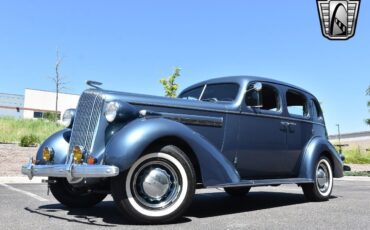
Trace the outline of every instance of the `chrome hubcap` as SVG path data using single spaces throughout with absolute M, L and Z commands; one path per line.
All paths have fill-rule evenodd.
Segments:
M 177 200 L 178 197 L 181 190 L 181 181 L 179 178 L 178 173 L 173 165 L 164 161 L 153 161 L 145 163 L 141 166 L 135 171 L 131 185 L 132 190 L 135 198 L 142 207 L 153 209 L 162 209 L 167 207 Z
M 149 198 L 153 199 L 158 200 L 165 195 L 168 191 L 170 187 L 171 182 L 170 177 L 166 171 L 162 169 L 158 168 L 153 168 L 155 169 L 150 170 L 148 174 L 144 177 L 144 179 L 142 183 L 142 187 L 144 192 Z
M 328 190 L 330 182 L 329 174 L 327 166 L 326 167 L 325 163 L 320 163 L 318 166 L 316 173 L 316 180 L 318 188 L 320 191 L 320 192 L 324 193 Z

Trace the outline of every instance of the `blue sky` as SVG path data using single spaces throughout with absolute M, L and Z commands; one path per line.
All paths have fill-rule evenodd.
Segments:
M 317 96 L 322 103 L 329 133 L 336 134 L 335 124 L 339 123 L 343 132 L 348 132 L 369 130 L 370 126 L 364 125 L 364 119 L 370 116 L 366 103 L 370 97 L 365 95 L 365 91 L 370 82 L 370 1 L 362 1 L 358 23 L 355 37 L 347 41 L 329 41 L 321 35 L 319 20 L 315 0 L 290 0 L 282 1 L 260 0 L 256 1 L 240 0 L 220 1 L 216 0 L 186 1 L 161 0 L 133 1 L 25 1 L 13 0 L 0 2 L 0 92 L 22 94 L 25 88 L 53 90 L 53 85 L 48 76 L 52 76 L 56 50 L 58 47 L 64 59 L 61 71 L 69 83 L 67 92 L 80 94 L 86 87 L 85 80 L 91 79 L 103 82 L 106 89 L 159 95 L 163 95 L 163 89 L 158 82 L 159 78 L 169 75 L 176 65 L 182 68 L 181 76 L 178 81 L 182 89 L 201 80 L 228 75 L 254 75 L 272 78 L 291 83 L 307 89 Z

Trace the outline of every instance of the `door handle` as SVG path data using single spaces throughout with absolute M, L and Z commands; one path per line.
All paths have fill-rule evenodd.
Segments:
M 295 128 L 294 128 L 297 124 L 294 122 L 288 122 L 288 128 L 290 133 L 291 133 L 295 132 Z
M 295 131 L 294 126 L 298 125 L 294 122 L 282 121 L 280 122 L 282 126 L 280 129 L 281 131 L 285 131 L 289 130 L 290 133 L 291 131 L 291 133 Z
M 288 129 L 289 123 L 285 121 L 282 121 L 280 122 L 282 126 L 281 126 L 280 130 L 286 132 Z
M 298 125 L 294 122 L 282 121 L 281 122 L 280 121 L 281 125 L 286 126 L 294 126 Z

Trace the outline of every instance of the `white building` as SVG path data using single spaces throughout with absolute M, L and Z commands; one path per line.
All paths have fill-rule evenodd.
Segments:
M 0 116 L 13 117 L 18 118 L 22 118 L 23 116 L 23 110 L 20 108 L 23 108 L 24 100 L 24 96 L 22 95 L 4 93 L 0 93 Z
M 25 89 L 24 102 L 24 107 L 21 109 L 24 110 L 23 115 L 24 118 L 42 118 L 45 112 L 55 112 L 56 93 L 54 92 L 41 90 L 29 89 Z M 77 106 L 80 95 L 73 94 L 59 93 L 58 104 L 58 114 L 63 114 L 67 109 L 72 108 L 76 108 Z
M 340 143 L 343 144 L 348 145 L 349 148 L 353 147 L 358 148 L 363 151 L 370 151 L 370 131 L 365 131 L 361 132 L 349 133 L 341 134 L 340 141 Z M 338 135 L 330 135 L 329 138 L 330 141 L 335 144 L 339 144 L 339 139 Z

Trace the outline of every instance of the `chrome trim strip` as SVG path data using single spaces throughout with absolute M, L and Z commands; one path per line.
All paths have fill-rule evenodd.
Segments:
M 187 106 L 175 105 L 163 104 L 159 103 L 151 104 L 140 102 L 134 101 L 136 102 L 129 102 L 130 104 L 135 105 L 150 106 L 154 106 L 167 108 L 184 109 L 191 110 L 195 110 L 209 112 L 215 112 L 224 113 L 228 113 L 228 112 L 224 110 L 212 109 L 203 108 L 197 107 Z
M 209 186 L 206 188 L 210 188 L 229 187 L 233 187 L 248 186 L 252 187 L 261 186 L 271 185 L 288 184 L 298 184 L 311 183 L 315 182 L 311 179 L 305 178 L 284 178 L 282 179 L 271 179 L 251 180 L 242 180 L 238 183 L 234 183 L 218 185 L 214 186 Z
M 216 117 L 206 116 L 196 115 L 182 114 L 178 114 L 161 112 L 162 117 L 174 120 L 185 124 L 194 125 L 212 126 L 215 127 L 222 127 L 223 125 L 223 117 Z
M 22 166 L 22 174 L 27 175 L 30 180 L 35 176 L 57 177 L 70 178 L 90 178 L 113 177 L 119 175 L 119 168 L 115 166 L 101 165 L 85 165 L 73 164 L 68 167 L 64 164 L 48 165 L 35 165 L 30 162 L 27 164 Z
M 215 127 L 222 127 L 223 125 L 223 117 L 202 116 L 200 115 L 180 114 L 171 113 L 163 112 L 157 112 L 145 110 L 141 110 L 140 112 L 139 110 L 139 114 L 144 117 L 149 116 L 158 116 L 169 119 L 177 121 L 185 124 L 194 125 L 210 126 Z
M 242 115 L 267 117 L 272 118 L 285 120 L 298 121 L 314 124 L 320 125 L 325 127 L 326 126 L 322 123 L 316 122 L 309 120 L 301 119 L 297 118 L 287 117 L 279 115 L 258 114 L 247 112 L 231 111 L 214 109 L 210 109 L 195 107 L 189 107 L 173 105 L 153 104 L 144 103 L 136 102 L 130 102 L 131 104 L 136 105 L 159 106 L 157 107 L 173 108 L 184 109 L 200 111 L 209 112 L 216 112 L 226 114 Z

